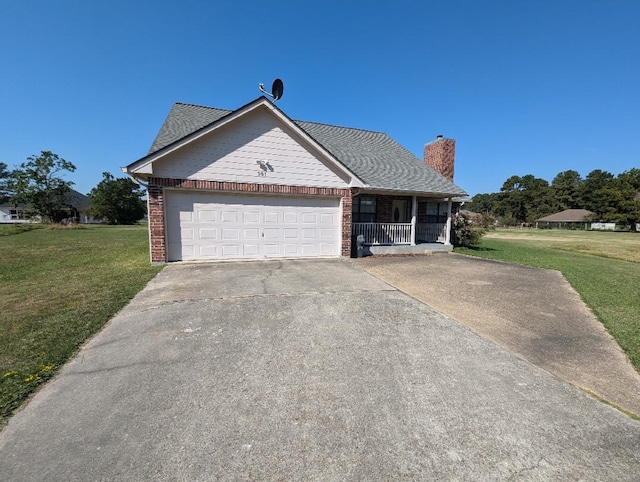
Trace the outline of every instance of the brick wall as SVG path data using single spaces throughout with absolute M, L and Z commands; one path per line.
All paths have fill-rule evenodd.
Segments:
M 164 210 L 163 188 L 157 185 L 149 184 L 147 192 L 148 194 L 148 208 L 149 230 L 150 241 L 151 263 L 163 263 L 167 261 L 166 256 L 166 250 L 164 222 L 165 221 Z
M 164 188 L 178 188 L 186 190 L 200 190 L 221 192 L 280 194 L 298 196 L 326 196 L 342 198 L 342 256 L 350 257 L 351 249 L 352 198 L 350 189 L 326 188 L 280 185 L 262 184 L 193 180 L 158 178 L 151 178 L 149 181 L 148 196 L 151 263 L 163 263 L 167 261 L 166 236 L 164 210 Z
M 453 182 L 454 175 L 455 153 L 455 139 L 447 139 L 439 136 L 436 141 L 426 144 L 424 148 L 424 162 L 448 179 Z

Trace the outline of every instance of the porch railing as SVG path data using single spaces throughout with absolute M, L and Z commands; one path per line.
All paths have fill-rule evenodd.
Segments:
M 364 245 L 383 245 L 406 244 L 411 244 L 411 223 L 352 223 L 352 235 L 364 235 Z
M 443 243 L 446 241 L 446 223 L 416 223 L 416 242 L 436 243 L 434 242 Z
M 364 235 L 364 245 L 396 245 L 411 244 L 411 223 L 352 223 L 352 235 Z M 445 243 L 446 239 L 446 223 L 417 223 L 415 230 L 415 243 Z

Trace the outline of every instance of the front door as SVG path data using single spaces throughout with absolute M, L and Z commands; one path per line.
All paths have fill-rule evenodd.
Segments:
M 393 200 L 392 205 L 392 221 L 395 223 L 405 223 L 409 222 L 407 210 L 407 200 Z

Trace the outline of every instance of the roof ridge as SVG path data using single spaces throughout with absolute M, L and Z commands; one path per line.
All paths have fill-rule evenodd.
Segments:
M 185 106 L 202 108 L 206 109 L 233 112 L 233 110 L 214 107 L 196 104 L 183 102 L 176 101 L 175 103 L 174 101 L 174 105 L 181 105 Z
M 310 121 L 299 119 L 292 119 L 295 123 L 301 122 L 311 124 L 331 127 L 335 127 L 343 129 L 348 129 L 357 131 L 377 133 L 380 134 L 388 135 L 386 132 L 377 130 L 367 129 L 327 123 L 320 122 Z M 184 105 L 185 106 L 202 108 L 212 110 L 225 111 L 230 112 L 234 112 L 234 110 L 196 104 L 176 101 L 174 104 Z
M 375 133 L 380 134 L 388 135 L 386 132 L 359 128 L 339 125 L 319 122 L 301 120 L 299 119 L 293 119 L 295 123 L 301 122 L 311 124 L 331 127 L 335 127 L 343 129 L 348 129 L 358 131 Z

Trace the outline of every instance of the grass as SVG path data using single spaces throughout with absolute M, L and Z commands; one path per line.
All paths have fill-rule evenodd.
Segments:
M 531 266 L 557 270 L 561 272 L 626 353 L 636 369 L 640 372 L 640 233 L 624 233 L 552 230 L 497 230 L 484 237 L 481 246 L 475 249 L 455 249 L 458 253 Z
M 85 226 L 73 229 L 55 229 L 34 225 L 28 227 L 22 226 L 0 226 L 0 288 L 3 294 L 0 298 L 0 424 L 44 381 L 52 376 L 78 349 L 85 340 L 96 332 L 140 290 L 161 269 L 150 265 L 148 251 L 148 234 L 145 226 Z

